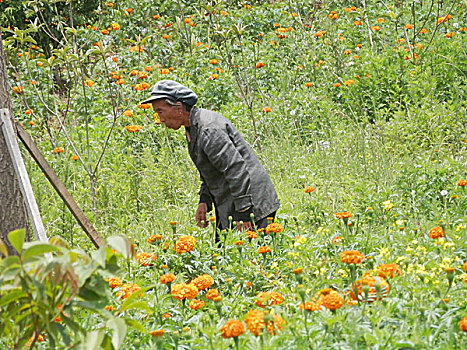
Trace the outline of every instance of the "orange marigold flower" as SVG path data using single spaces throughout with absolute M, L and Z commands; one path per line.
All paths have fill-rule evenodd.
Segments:
M 237 337 L 245 332 L 245 328 L 244 324 L 240 321 L 232 319 L 229 319 L 219 330 L 221 334 L 222 337 L 225 338 Z
M 260 307 L 265 307 L 265 303 L 267 306 L 276 305 L 280 305 L 284 300 L 283 296 L 278 292 L 273 291 L 271 292 L 259 292 L 256 297 L 255 304 Z
M 130 283 L 122 285 L 121 290 L 116 293 L 116 297 L 120 297 L 121 299 L 125 299 L 134 293 L 139 291 L 140 289 L 141 291 L 141 287 L 136 284 Z M 140 297 L 142 294 L 143 293 L 140 293 Z
M 341 262 L 348 264 L 358 264 L 362 262 L 364 258 L 364 257 L 359 251 L 355 250 L 352 250 L 348 251 L 344 251 L 340 254 L 340 258 Z
M 299 308 L 302 309 L 312 312 L 321 310 L 320 309 L 320 305 L 314 302 L 306 302 L 298 305 Z
M 242 240 L 237 240 L 239 241 L 235 241 L 234 244 L 234 245 L 239 246 L 243 245 L 244 241 Z
M 304 86 L 305 84 L 305 87 L 311 87 L 312 85 L 312 83 L 310 82 L 305 82 Z
M 105 278 L 105 281 L 109 283 L 109 287 L 113 289 L 113 288 L 117 287 L 122 286 L 122 282 L 120 278 L 118 277 L 113 277 L 109 278 Z
M 286 323 L 281 316 L 277 314 L 273 314 L 273 321 L 268 320 L 267 323 L 267 332 L 270 334 L 276 335 L 278 330 L 280 331 L 283 329 L 283 325 Z
M 349 79 L 345 81 L 344 82 L 345 87 L 346 86 L 350 85 L 354 83 L 354 80 L 350 79 Z
M 214 65 L 218 64 L 218 60 L 216 59 L 212 59 L 208 62 L 213 65 Z
M 132 125 L 128 126 L 125 126 L 125 128 L 128 132 L 132 133 L 137 132 L 143 128 L 141 125 Z
M 150 235 L 147 240 L 149 244 L 153 244 L 154 242 L 159 241 L 162 239 L 162 235 L 158 234 L 152 234 L 154 235 Z
M 55 154 L 63 153 L 64 152 L 64 148 L 62 147 L 56 147 L 51 151 Z
M 299 267 L 300 268 L 293 269 L 292 272 L 294 274 L 301 274 L 303 272 L 303 268 Z
M 353 22 L 353 25 L 356 26 L 361 26 L 362 24 L 362 22 L 358 20 L 357 20 Z
M 421 28 L 423 29 L 420 29 L 419 33 L 422 34 L 427 33 L 427 29 L 425 28 Z
M 283 226 L 278 223 L 270 223 L 272 224 L 268 224 L 266 228 L 266 232 L 267 234 L 272 233 L 281 233 L 283 230 Z
M 463 263 L 463 267 L 465 272 L 467 273 L 467 261 Z
M 175 279 L 175 275 L 171 273 L 169 273 L 160 276 L 160 283 L 165 284 L 167 284 L 173 282 Z
M 94 81 L 87 79 L 89 80 L 84 80 L 84 86 L 88 87 L 92 87 L 94 85 Z
M 162 38 L 167 40 L 168 39 L 171 37 L 167 34 L 163 34 L 162 37 Z
M 75 161 L 79 159 L 80 158 L 76 155 L 72 155 L 70 158 L 70 159 Z
M 250 239 L 256 239 L 258 236 L 257 232 L 249 230 L 245 232 L 246 236 Z
M 405 26 L 404 24 L 404 29 L 408 30 L 413 29 L 413 25 L 411 24 L 406 24 Z
M 25 112 L 26 115 L 29 115 L 33 112 L 29 109 L 26 109 Z
M 317 37 L 324 37 L 326 33 L 326 31 L 319 31 L 315 33 L 314 36 Z
M 392 263 L 393 264 L 382 264 L 378 266 L 377 270 L 377 274 L 378 276 L 386 279 L 387 278 L 392 278 L 397 275 L 398 276 L 402 275 L 401 274 L 400 266 L 396 264 Z
M 349 55 L 353 52 L 349 49 L 345 49 L 347 50 L 344 50 L 344 54 Z
M 338 236 L 334 238 L 332 242 L 336 245 L 342 243 L 343 238 L 342 236 Z
M 273 110 L 269 107 L 263 107 L 261 111 L 264 113 L 268 113 L 272 111 Z
M 336 88 L 341 86 L 341 83 L 336 83 L 332 86 L 335 87 L 336 87 Z
M 219 77 L 219 75 L 215 73 L 211 75 L 208 79 L 209 80 L 217 80 Z
M 335 213 L 335 217 L 338 219 L 347 219 L 353 216 L 350 212 L 337 212 L 339 213 Z
M 378 18 L 377 21 L 379 23 L 385 23 L 385 19 L 383 18 Z
M 204 274 L 200 276 L 193 279 L 190 283 L 191 284 L 195 285 L 199 291 L 201 291 L 211 287 L 214 281 L 212 277 L 211 276 L 207 274 Z
M 265 66 L 266 65 L 262 62 L 258 62 L 255 64 L 255 68 L 260 68 Z
M 189 305 L 189 308 L 193 310 L 197 310 L 201 308 L 205 305 L 204 301 L 197 299 L 195 299 L 191 301 Z
M 108 305 L 103 308 L 106 310 L 112 312 L 112 311 L 116 311 L 116 307 L 112 305 Z
M 370 303 L 378 299 L 378 288 L 379 290 L 379 299 L 386 297 L 389 291 L 390 287 L 388 282 L 384 279 L 379 277 L 370 276 L 366 276 L 361 279 L 354 282 L 349 293 L 350 300 L 356 300 L 365 301 L 365 296 L 367 298 L 366 301 Z M 363 286 L 367 289 L 367 296 L 365 294 Z
M 110 32 L 106 29 L 102 29 L 101 31 L 100 29 L 100 33 L 104 35 L 108 35 L 109 33 Z
M 328 15 L 329 18 L 332 19 L 337 19 L 339 17 L 337 13 L 335 12 L 337 11 L 331 11 Z
M 467 316 L 465 317 L 461 320 L 459 324 L 460 330 L 465 331 L 463 332 L 467 332 Z
M 256 336 L 258 336 L 261 330 L 261 329 L 265 327 L 264 317 L 264 313 L 263 311 L 258 309 L 253 309 L 255 310 L 249 310 L 245 318 L 245 322 L 248 330 L 249 330 L 249 332 Z
M 196 244 L 196 240 L 193 236 L 189 235 L 183 235 L 185 236 L 181 236 L 176 242 L 175 245 L 175 249 L 178 254 L 181 254 L 189 252 L 193 249 Z
M 143 52 L 143 47 L 141 46 L 133 46 L 129 48 L 129 52 Z
M 304 190 L 305 193 L 310 193 L 314 191 L 315 189 L 315 188 L 310 186 L 306 186 Z
M 153 19 L 157 19 L 156 20 L 160 18 L 160 15 L 159 14 L 155 14 L 154 16 L 153 14 Z
M 326 308 L 330 310 L 334 310 L 338 309 L 344 305 L 344 299 L 342 295 L 336 291 L 330 288 L 329 288 L 321 290 L 317 294 L 316 292 L 315 299 L 319 300 L 317 302 L 319 306 L 323 306 Z
M 257 251 L 259 255 L 260 254 L 263 254 L 271 252 L 270 248 L 268 247 L 270 246 L 263 246 L 259 247 Z
M 212 300 L 217 297 L 219 297 L 219 291 L 216 289 L 211 289 L 207 291 L 205 296 L 207 299 L 211 299 Z
M 139 252 L 141 253 L 136 254 L 135 258 L 137 262 L 138 262 L 140 266 L 153 266 L 153 263 L 157 258 L 156 254 L 144 252 Z
M 132 110 L 126 110 L 121 114 L 127 117 L 132 117 L 134 114 Z
M 462 187 L 467 186 L 467 181 L 466 179 L 462 179 L 458 181 L 457 184 L 458 186 Z
M 164 329 L 160 329 L 158 330 L 154 330 L 149 332 L 149 334 L 153 337 L 161 337 L 165 334 L 165 330 Z
M 172 315 L 168 312 L 163 315 L 162 316 L 163 319 L 166 319 L 171 317 Z
M 379 31 L 380 29 L 380 27 L 378 26 L 372 26 L 371 25 L 370 30 L 375 31 Z
M 429 238 L 436 239 L 440 238 L 445 236 L 443 228 L 440 226 L 439 226 L 432 228 L 429 232 Z
M 199 291 L 198 290 L 195 285 L 191 284 L 179 283 L 171 286 L 171 291 L 172 297 L 178 300 L 189 299 L 194 299 L 197 295 Z
M 117 23 L 112 23 L 110 26 L 111 29 L 115 31 L 120 29 L 120 25 Z
M 151 104 L 147 103 L 145 104 L 141 104 L 141 103 L 136 106 L 139 108 L 145 109 L 149 109 L 151 108 Z

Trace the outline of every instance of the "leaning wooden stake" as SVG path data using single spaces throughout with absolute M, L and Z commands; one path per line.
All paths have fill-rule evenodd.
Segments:
M 47 178 L 67 206 L 82 228 L 97 248 L 105 245 L 105 242 L 90 223 L 69 192 L 50 166 L 32 139 L 17 121 L 15 124 L 18 137 L 22 142 L 28 151 L 44 173 Z
M 6 142 L 14 167 L 20 186 L 21 192 L 23 196 L 32 227 L 35 234 L 36 240 L 47 242 L 48 241 L 37 204 L 34 195 L 32 188 L 20 151 L 14 130 L 12 122 L 9 116 L 9 110 L 5 108 L 6 109 L 0 109 L 0 122 Z

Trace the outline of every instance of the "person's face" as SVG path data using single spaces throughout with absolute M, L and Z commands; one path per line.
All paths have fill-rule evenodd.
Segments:
M 177 101 L 177 105 L 175 106 L 170 105 L 163 100 L 157 100 L 152 102 L 153 110 L 157 113 L 160 120 L 166 127 L 174 130 L 178 130 L 182 125 L 186 125 L 186 118 L 183 112 L 183 107 L 181 103 Z

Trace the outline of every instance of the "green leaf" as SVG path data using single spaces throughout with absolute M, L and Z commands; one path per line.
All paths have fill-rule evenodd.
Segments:
M 125 300 L 122 304 L 119 310 L 119 313 L 124 311 L 128 309 L 130 307 L 127 305 L 133 304 L 134 299 L 138 298 L 140 294 L 145 292 L 155 287 L 157 285 L 153 285 L 142 288 L 140 291 L 135 292 L 125 299 Z
M 104 330 L 99 330 L 97 331 L 93 331 L 88 333 L 86 338 L 84 342 L 80 345 L 80 349 L 85 350 L 93 350 L 100 349 L 102 342 L 104 338 L 105 332 Z
M 100 267 L 105 268 L 106 264 L 106 256 L 107 254 L 106 249 L 105 247 L 101 247 L 96 251 L 91 252 L 91 256 L 92 258 Z
M 47 253 L 60 251 L 61 250 L 57 247 L 53 245 L 47 243 L 39 242 L 29 242 L 24 245 L 25 250 L 22 255 L 22 258 L 25 259 L 30 257 L 39 255 L 43 255 Z
M 6 246 L 4 242 L 0 239 L 0 254 L 1 254 L 6 257 L 8 256 L 8 251 Z
M 24 242 L 26 234 L 26 231 L 23 229 L 19 229 L 8 233 L 8 239 L 11 244 L 20 255 L 21 253 Z
M 3 292 L 2 291 L 2 296 L 0 299 L 0 307 L 1 307 L 15 301 L 15 300 L 19 301 L 19 299 L 21 299 L 27 296 L 27 293 L 21 290 L 13 290 L 6 294 Z
M 113 329 L 112 340 L 112 344 L 115 350 L 120 349 L 121 346 L 125 338 L 127 331 L 127 327 L 124 320 L 119 318 L 114 317 L 107 322 L 107 327 Z
M 107 239 L 107 241 L 108 245 L 112 247 L 114 249 L 121 254 L 122 254 L 125 259 L 129 259 L 134 256 L 135 253 L 135 249 L 132 243 L 127 237 L 123 236 L 112 236 Z
M 141 333 L 145 333 L 146 331 L 143 325 L 137 321 L 133 319 L 126 319 L 125 321 L 128 326 L 133 328 Z
M 119 310 L 119 313 L 129 309 L 133 309 L 144 310 L 151 314 L 153 310 L 149 307 L 147 303 L 143 301 L 138 301 L 136 302 L 135 302 L 125 305 L 125 307 L 123 310 L 123 304 L 122 306 Z

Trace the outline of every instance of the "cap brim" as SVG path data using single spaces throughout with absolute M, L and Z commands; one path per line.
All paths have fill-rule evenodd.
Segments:
M 142 104 L 147 104 L 153 102 L 153 101 L 166 98 L 172 99 L 174 98 L 170 96 L 165 94 L 156 94 L 158 95 L 153 95 L 147 99 L 139 103 Z

